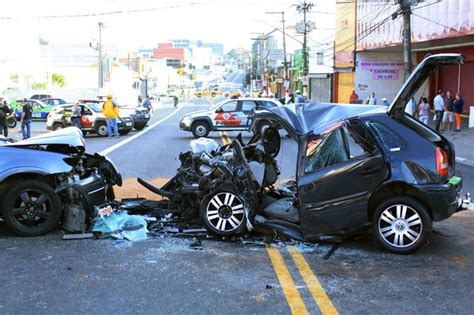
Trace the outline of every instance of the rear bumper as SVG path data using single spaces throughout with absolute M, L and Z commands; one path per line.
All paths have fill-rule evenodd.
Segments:
M 425 195 L 425 199 L 428 203 L 433 215 L 433 221 L 440 221 L 449 218 L 453 214 L 459 210 L 460 205 L 462 184 L 462 178 L 459 183 L 455 185 L 449 183 L 432 185 L 419 185 L 415 186 Z M 460 174 L 457 175 L 460 177 Z

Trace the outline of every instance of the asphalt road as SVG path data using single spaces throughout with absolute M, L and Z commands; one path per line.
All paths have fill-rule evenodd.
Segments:
M 311 246 L 280 244 L 276 248 L 204 239 L 199 250 L 191 248 L 192 239 L 157 238 L 135 243 L 97 240 L 62 241 L 60 231 L 43 237 L 23 238 L 14 236 L 0 222 L 0 313 L 28 314 L 33 313 L 174 313 L 207 314 L 212 310 L 227 314 L 260 313 L 271 314 L 302 313 L 387 313 L 471 314 L 474 304 L 472 297 L 474 273 L 474 236 L 472 232 L 474 212 L 462 212 L 441 223 L 436 223 L 429 243 L 414 254 L 407 256 L 393 255 L 379 249 L 370 235 L 344 242 L 328 259 L 323 258 L 332 248 L 332 244 L 318 244 Z M 129 198 L 147 193 L 136 184 L 135 177 L 141 177 L 161 184 L 172 176 L 179 165 L 177 159 L 179 152 L 188 150 L 192 134 L 177 129 L 178 119 L 187 112 L 207 108 L 213 99 L 194 99 L 176 109 L 168 107 L 158 109 L 147 127 L 142 133 L 134 132 L 118 139 L 87 137 L 87 151 L 106 151 L 126 179 L 124 187 L 117 191 L 120 196 Z M 288 179 L 294 175 L 294 145 L 290 139 L 284 138 L 282 154 L 277 157 L 283 173 L 281 179 Z M 463 173 L 465 190 L 474 192 L 474 167 L 457 164 Z M 212 132 L 210 137 L 222 142 L 221 134 Z

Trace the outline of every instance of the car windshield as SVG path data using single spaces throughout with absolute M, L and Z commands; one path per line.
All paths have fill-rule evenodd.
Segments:
M 94 112 L 99 113 L 102 111 L 102 104 L 94 103 L 88 103 L 89 106 Z

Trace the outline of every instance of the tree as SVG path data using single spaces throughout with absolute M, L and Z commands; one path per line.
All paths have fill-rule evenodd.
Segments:
M 32 89 L 42 90 L 46 89 L 48 84 L 46 83 L 48 82 L 33 82 L 31 85 Z
M 65 86 L 66 86 L 66 81 L 65 77 L 61 74 L 52 74 L 52 81 L 53 85 L 57 86 L 61 88 Z

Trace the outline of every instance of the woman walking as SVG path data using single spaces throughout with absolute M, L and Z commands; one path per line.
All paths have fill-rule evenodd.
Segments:
M 418 112 L 418 116 L 420 121 L 426 125 L 428 125 L 429 115 L 430 106 L 426 97 L 423 97 L 422 100 L 421 104 L 419 105 Z

